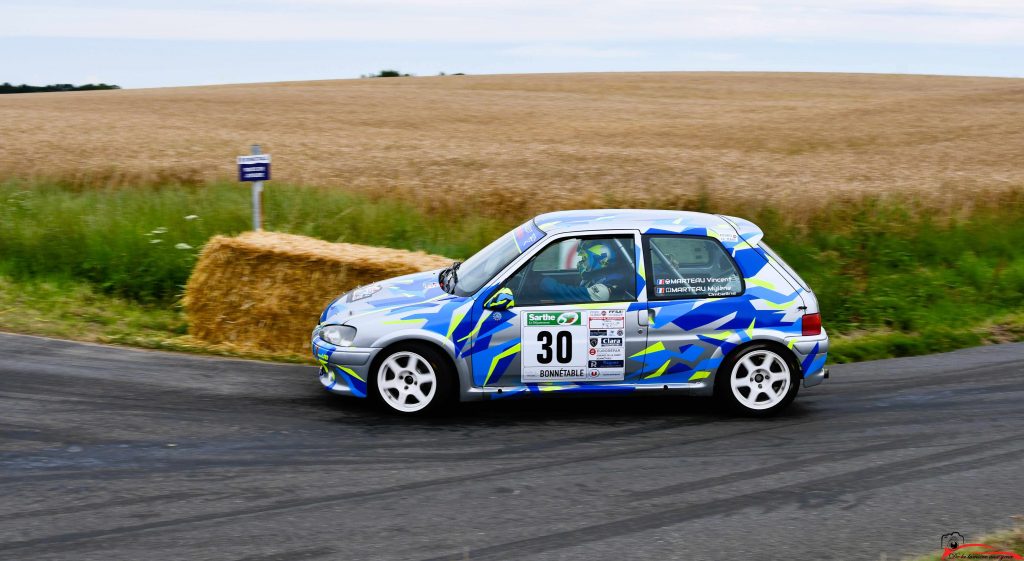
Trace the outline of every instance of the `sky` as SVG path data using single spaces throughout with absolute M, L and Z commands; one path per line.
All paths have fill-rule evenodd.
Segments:
M 940 74 L 1024 77 L 1024 0 L 488 0 L 164 0 L 0 0 L 0 82 L 35 84 L 105 82 L 132 88 L 294 80 L 354 78 L 386 68 L 418 75 L 604 71 L 750 70 Z

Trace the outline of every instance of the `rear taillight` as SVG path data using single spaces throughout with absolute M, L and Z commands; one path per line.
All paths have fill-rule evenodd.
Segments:
M 802 336 L 813 336 L 820 335 L 821 331 L 821 319 L 820 314 L 815 313 L 813 314 L 806 314 L 803 316 L 802 327 Z

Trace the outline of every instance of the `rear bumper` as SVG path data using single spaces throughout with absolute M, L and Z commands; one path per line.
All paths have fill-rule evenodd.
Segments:
M 787 345 L 793 352 L 800 365 L 800 369 L 803 375 L 803 387 L 811 387 L 819 384 L 828 378 L 828 371 L 825 365 L 829 348 L 829 338 L 823 329 L 820 335 L 809 337 L 792 337 L 787 339 Z
M 829 379 L 829 368 L 822 368 L 822 369 L 808 376 L 805 376 L 803 380 L 803 385 L 805 388 L 817 385 L 823 382 L 824 380 Z

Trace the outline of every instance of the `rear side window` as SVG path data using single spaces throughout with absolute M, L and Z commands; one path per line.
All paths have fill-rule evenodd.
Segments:
M 734 296 L 744 291 L 742 278 L 735 263 L 718 241 L 710 238 L 693 236 L 665 235 L 665 236 L 644 236 L 645 255 L 648 265 L 651 300 L 659 300 Z
M 761 242 L 759 245 L 773 261 L 772 262 L 782 268 L 785 273 L 789 275 L 805 290 L 811 291 L 809 285 L 777 254 L 765 243 Z

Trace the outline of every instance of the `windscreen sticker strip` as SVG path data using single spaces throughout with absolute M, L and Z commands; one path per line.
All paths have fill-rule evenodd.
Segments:
M 544 232 L 536 226 L 532 219 L 518 227 L 513 232 L 513 237 L 518 249 L 520 253 L 524 252 L 532 246 L 544 236 Z

